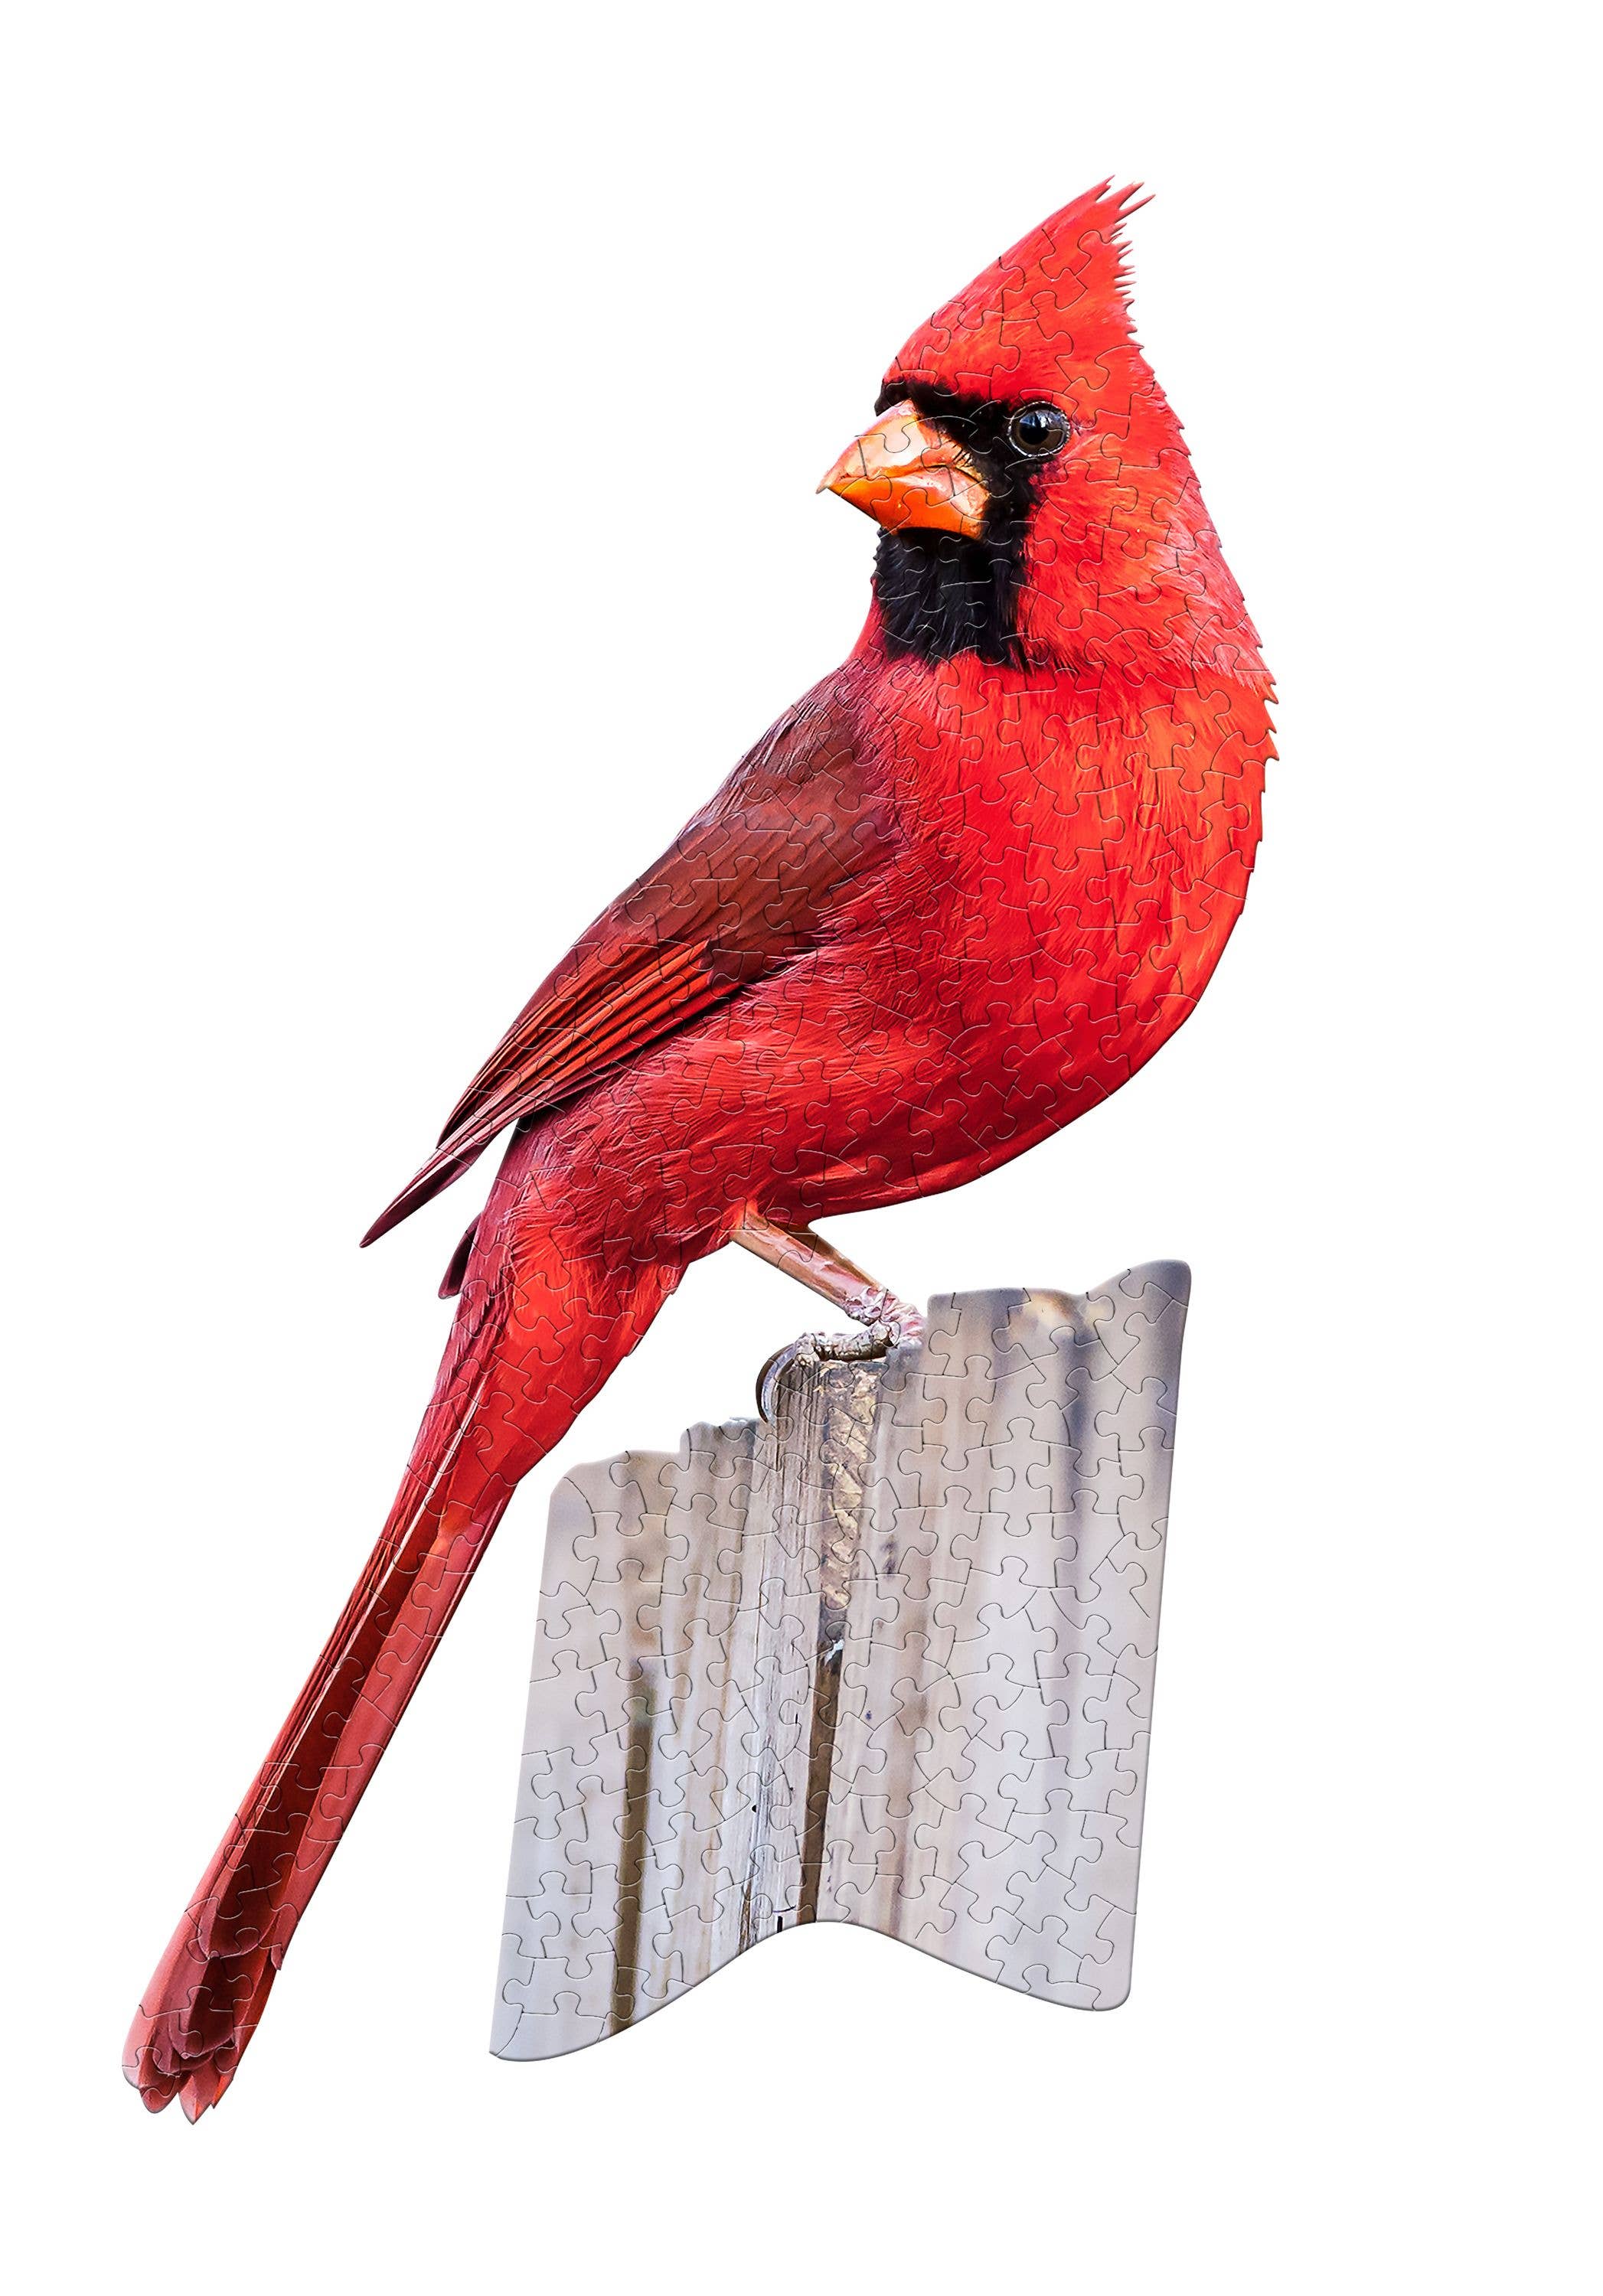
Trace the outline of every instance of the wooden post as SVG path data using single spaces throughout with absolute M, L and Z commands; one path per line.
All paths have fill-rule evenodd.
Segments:
M 692 1428 L 677 1455 L 635 1453 L 573 1472 L 552 1502 L 492 2046 L 509 2058 L 557 2055 L 636 2021 L 762 1938 L 811 1920 L 854 1921 L 1021 1990 L 1088 2009 L 1117 2006 L 1129 1984 L 1187 1269 L 1170 1261 L 1139 1267 L 1085 1296 L 1005 1289 L 934 1300 L 925 1338 L 875 1362 L 793 1366 L 781 1386 L 777 1423 Z

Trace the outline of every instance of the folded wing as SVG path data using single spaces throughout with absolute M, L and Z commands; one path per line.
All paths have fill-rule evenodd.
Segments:
M 843 897 L 875 869 L 890 849 L 884 817 L 864 783 L 843 715 L 829 685 L 818 688 L 775 726 L 663 856 L 607 909 L 538 988 L 460 1098 L 430 1160 L 366 1232 L 363 1243 L 374 1242 L 460 1176 L 501 1131 L 579 1095 L 602 1077 L 772 972 L 821 939 Z

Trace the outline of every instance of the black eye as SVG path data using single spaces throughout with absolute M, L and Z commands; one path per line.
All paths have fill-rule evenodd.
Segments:
M 1068 421 L 1059 409 L 1048 403 L 1022 407 L 1010 416 L 1006 427 L 1006 440 L 1015 453 L 1035 460 L 1057 454 L 1066 443 L 1071 431 Z

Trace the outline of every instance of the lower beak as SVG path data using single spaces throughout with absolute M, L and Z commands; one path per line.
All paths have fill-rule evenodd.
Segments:
M 854 440 L 821 480 L 818 491 L 833 491 L 870 515 L 890 532 L 908 527 L 949 531 L 971 537 L 980 536 L 989 497 L 980 471 L 954 440 L 906 400 L 889 409 L 874 426 Z

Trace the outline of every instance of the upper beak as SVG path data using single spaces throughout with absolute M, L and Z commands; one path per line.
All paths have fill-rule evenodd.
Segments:
M 955 440 L 919 413 L 909 400 L 892 406 L 846 449 L 820 481 L 818 491 L 831 490 L 855 504 L 892 532 L 908 527 L 948 530 L 975 537 L 981 534 L 989 496 L 980 471 Z

